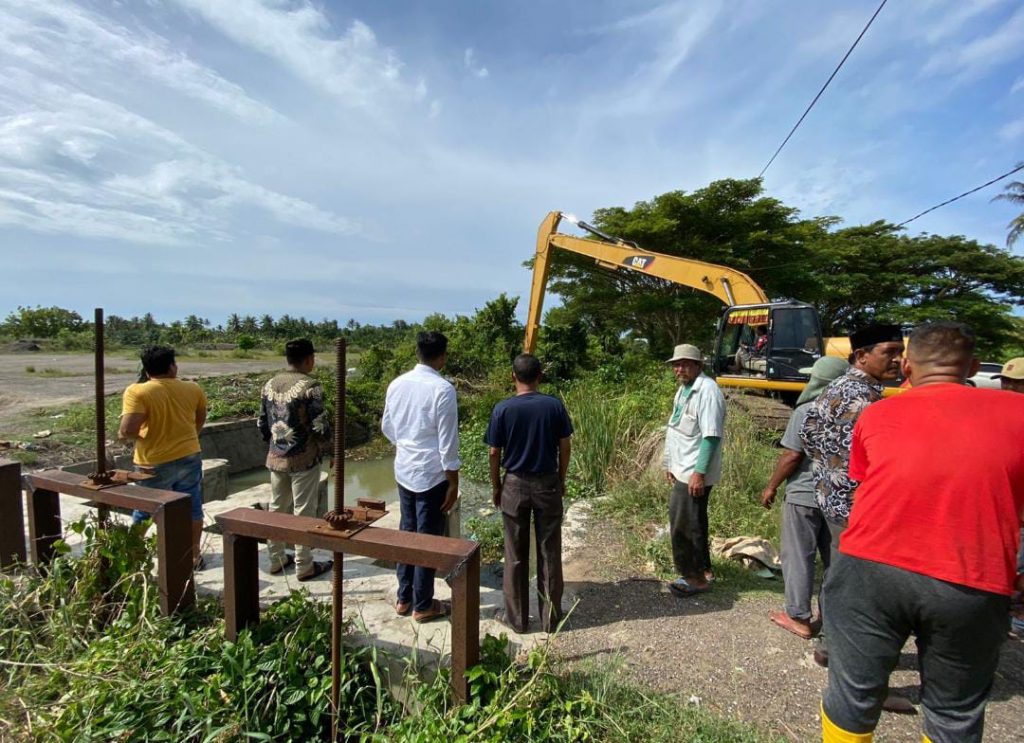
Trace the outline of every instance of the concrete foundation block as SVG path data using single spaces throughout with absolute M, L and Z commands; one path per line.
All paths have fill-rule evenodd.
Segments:
M 203 479 L 202 490 L 204 503 L 220 500 L 225 500 L 228 496 L 230 463 L 225 459 L 204 459 L 202 464 L 203 468 Z

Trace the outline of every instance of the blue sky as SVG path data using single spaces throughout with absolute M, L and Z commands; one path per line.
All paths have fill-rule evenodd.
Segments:
M 89 2 L 0 0 L 0 313 L 20 304 L 56 304 L 87 313 L 97 304 L 120 316 L 151 312 L 164 321 L 195 313 L 220 323 L 231 312 L 382 322 L 419 319 L 430 312 L 469 313 L 502 291 L 527 297 L 530 275 L 520 264 L 531 255 L 537 226 L 549 209 L 588 215 L 596 208 L 625 205 L 674 189 L 692 190 L 720 177 L 755 177 L 876 7 L 876 0 L 836 2 L 740 0 L 512 2 L 311 2 L 296 0 L 98 0 Z M 1024 157 L 1024 6 L 1013 0 L 891 2 L 766 176 L 766 190 L 810 215 L 838 214 L 852 224 L 883 218 L 898 221 L 1007 170 Z M 991 200 L 995 187 L 914 222 L 914 231 L 960 234 L 1002 246 L 1013 206 Z

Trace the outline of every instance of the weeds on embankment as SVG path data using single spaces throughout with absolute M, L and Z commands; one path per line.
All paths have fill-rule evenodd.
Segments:
M 240 633 L 237 642 L 226 642 L 218 604 L 208 599 L 182 617 L 159 617 L 152 568 L 154 543 L 129 527 L 102 529 L 84 521 L 70 526 L 86 540 L 82 557 L 72 557 L 65 547 L 44 576 L 29 568 L 0 580 L 0 738 L 26 740 L 306 741 L 324 739 L 330 734 L 330 608 L 299 592 L 265 610 L 260 625 Z M 614 664 L 555 667 L 544 647 L 533 651 L 520 663 L 511 662 L 506 638 L 484 637 L 480 664 L 470 670 L 471 700 L 461 707 L 452 700 L 445 669 L 425 682 L 411 663 L 402 682 L 415 698 L 408 712 L 391 692 L 384 661 L 372 647 L 345 648 L 342 658 L 341 728 L 345 740 L 417 742 L 526 740 L 555 743 L 574 741 L 728 741 L 756 743 L 766 738 L 750 727 L 719 719 L 706 711 L 620 683 Z

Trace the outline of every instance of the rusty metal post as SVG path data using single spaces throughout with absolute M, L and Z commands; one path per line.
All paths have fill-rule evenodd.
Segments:
M 479 614 L 480 608 L 479 589 L 480 553 L 477 546 L 468 558 L 449 579 L 452 587 L 452 600 L 451 681 L 455 695 L 463 703 L 468 701 L 469 688 L 465 672 L 479 661 Z
M 95 472 L 89 475 L 89 479 L 97 486 L 109 485 L 112 481 L 112 473 L 107 471 L 106 448 L 105 385 L 104 360 L 104 313 L 102 308 L 94 308 L 94 358 L 96 446 L 96 467 Z M 98 519 L 101 524 L 106 524 L 109 514 L 109 508 L 101 505 L 98 509 Z
M 335 343 L 336 359 L 336 384 L 333 452 L 334 466 L 334 511 L 339 514 L 344 513 L 345 425 L 347 355 L 347 347 L 345 338 L 337 338 Z M 343 619 L 343 587 L 344 555 L 340 552 L 334 552 L 332 604 L 332 694 L 331 698 L 332 720 L 332 740 L 337 741 L 340 732 L 339 723 L 341 650 L 341 639 Z
M 195 602 L 195 588 L 193 571 L 191 503 L 185 498 L 166 504 L 152 515 L 157 531 L 158 584 L 161 609 L 166 616 L 192 606 Z
M 53 556 L 55 542 L 62 537 L 59 495 L 56 491 L 41 489 L 30 489 L 26 495 L 28 506 L 30 550 L 33 562 L 40 568 L 49 563 Z
M 19 462 L 7 460 L 0 460 L 0 569 L 5 569 L 26 561 L 26 554 L 21 479 L 21 466 Z
M 224 562 L 224 589 L 223 596 L 225 611 L 225 637 L 233 643 L 242 629 L 259 622 L 258 544 L 256 540 L 227 531 L 223 536 Z
M 95 340 L 94 366 L 96 406 L 96 450 L 97 462 L 96 469 L 97 479 L 106 476 L 105 415 L 104 343 L 104 314 L 102 308 L 95 308 L 94 314 Z

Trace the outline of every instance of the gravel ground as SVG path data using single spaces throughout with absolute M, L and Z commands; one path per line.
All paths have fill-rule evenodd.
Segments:
M 615 563 L 615 555 L 624 552 L 613 527 L 595 523 L 586 534 L 586 545 L 573 552 L 566 566 L 567 592 L 579 600 L 566 630 L 556 638 L 556 652 L 568 661 L 621 654 L 627 674 L 642 685 L 678 696 L 682 704 L 697 704 L 730 718 L 745 720 L 793 741 L 820 740 L 819 699 L 828 675 L 812 661 L 812 645 L 774 626 L 767 618 L 767 612 L 781 604 L 780 598 L 770 594 L 739 595 L 720 583 L 712 593 L 692 599 L 678 599 L 651 577 L 627 575 Z M 1021 741 L 1024 735 L 1024 642 L 1010 641 L 1004 647 L 987 715 L 985 741 Z M 921 741 L 921 717 L 884 713 L 875 736 L 877 741 Z M 891 681 L 891 687 L 917 704 L 919 698 L 916 651 L 910 642 Z
M 0 354 L 0 422 L 9 421 L 16 416 L 38 408 L 63 406 L 69 403 L 93 398 L 95 391 L 93 376 L 94 360 L 92 354 L 55 354 L 36 352 Z M 179 366 L 179 373 L 186 378 L 275 370 L 283 367 L 283 360 L 269 359 L 211 359 L 200 361 L 185 360 Z M 122 354 L 108 354 L 105 358 L 105 367 L 121 373 L 105 373 L 105 394 L 118 393 L 137 380 L 138 357 Z M 76 376 L 49 377 L 41 374 L 47 368 Z M 26 367 L 34 367 L 36 372 L 27 372 Z

